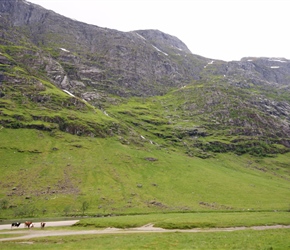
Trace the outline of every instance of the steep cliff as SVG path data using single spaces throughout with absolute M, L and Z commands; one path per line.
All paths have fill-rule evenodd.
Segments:
M 21 30 L 33 43 L 44 51 L 49 51 L 54 60 L 45 61 L 40 65 L 34 65 L 46 69 L 49 76 L 58 86 L 67 88 L 75 94 L 93 89 L 123 96 L 135 95 L 140 96 L 163 94 L 172 88 L 199 78 L 199 73 L 206 62 L 205 58 L 192 55 L 185 45 L 179 39 L 158 31 L 144 31 L 122 32 L 89 25 L 69 19 L 30 3 L 20 0 L 6 0 L 1 2 L 2 19 L 6 18 L 14 29 Z M 3 38 L 7 40 L 8 36 Z M 58 64 L 62 65 L 61 69 Z

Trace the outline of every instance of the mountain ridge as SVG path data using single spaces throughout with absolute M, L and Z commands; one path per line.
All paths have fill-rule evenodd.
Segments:
M 15 22 L 19 28 L 19 25 L 24 25 L 28 28 L 31 39 L 36 45 L 41 44 L 42 48 L 49 47 L 54 47 L 55 55 L 59 54 L 59 49 L 63 48 L 76 54 L 83 53 L 83 58 L 76 58 L 81 64 L 79 68 L 92 66 L 85 63 L 87 58 L 90 62 L 94 59 L 98 72 L 92 80 L 88 83 L 101 90 L 104 86 L 103 81 L 113 84 L 111 91 L 115 94 L 120 94 L 127 95 L 128 91 L 134 95 L 151 95 L 155 93 L 163 93 L 173 86 L 180 85 L 196 77 L 197 73 L 202 69 L 202 65 L 197 65 L 193 69 L 192 60 L 196 58 L 186 59 L 185 56 L 195 57 L 186 53 L 180 56 L 181 52 L 177 52 L 175 48 L 152 47 L 153 44 L 144 40 L 133 32 L 122 32 L 103 28 L 74 21 L 68 18 L 63 17 L 50 11 L 40 9 L 35 5 L 28 5 L 21 1 L 14 1 L 16 4 L 7 11 L 15 11 L 21 4 L 21 8 L 28 9 L 30 14 L 18 15 Z M 87 77 L 85 75 L 70 80 L 80 80 Z M 167 41 L 173 41 L 171 36 L 161 33 L 168 38 Z M 62 34 L 61 36 L 55 35 L 51 39 L 51 33 L 58 34 Z M 126 58 L 120 62 L 120 56 Z M 6 0 L 5 2 L 12 3 L 13 1 Z M 205 59 L 198 57 L 201 61 L 205 61 Z M 152 85 L 151 82 L 155 82 L 157 86 Z M 140 91 L 136 91 L 135 84 Z M 168 55 L 170 51 L 173 55 Z M 69 64 L 69 62 L 64 61 L 64 63 Z M 185 48 L 184 43 L 181 47 Z M 179 40 L 179 44 L 183 43 Z M 164 86 L 165 90 L 161 90 Z
M 157 30 L 140 30 L 128 32 L 122 32 L 83 23 L 67 18 L 36 5 L 20 0 L 3 0 L 0 9 L 2 23 L 1 30 L 2 43 L 1 54 L 2 71 L 1 76 L 6 82 L 19 82 L 18 77 L 29 79 L 29 74 L 35 76 L 30 85 L 37 84 L 33 91 L 38 93 L 26 93 L 32 102 L 49 103 L 48 107 L 54 107 L 53 98 L 46 93 L 49 85 L 46 81 L 53 83 L 59 89 L 69 95 L 70 103 L 75 103 L 76 110 L 86 106 L 87 101 L 107 115 L 107 109 L 121 121 L 128 120 L 127 113 L 115 113 L 114 105 L 122 105 L 133 96 L 143 98 L 163 96 L 176 103 L 182 113 L 178 116 L 189 121 L 189 125 L 167 126 L 174 140 L 190 143 L 192 147 L 209 151 L 213 142 L 217 151 L 231 150 L 240 146 L 234 145 L 239 141 L 245 142 L 249 139 L 248 145 L 258 145 L 260 139 L 276 152 L 283 151 L 290 146 L 289 139 L 290 135 L 289 116 L 290 61 L 282 58 L 261 58 L 247 57 L 239 61 L 226 62 L 207 58 L 192 54 L 184 43 L 177 38 Z M 98 135 L 107 133 L 94 131 L 100 125 L 79 125 L 63 125 L 71 123 L 58 118 L 52 118 L 46 115 L 37 119 L 56 123 L 65 130 L 78 134 L 91 134 Z M 190 123 L 198 123 L 201 131 L 209 141 L 191 143 L 191 132 Z M 216 134 L 225 134 L 231 137 L 235 134 L 240 134 L 244 139 L 226 139 L 228 145 L 221 143 Z M 169 125 L 175 111 L 163 105 L 160 111 L 170 110 L 167 118 L 156 114 L 156 118 L 161 116 Z M 143 122 L 138 125 L 138 115 L 136 121 L 127 123 L 131 131 L 142 128 Z M 275 149 L 275 143 L 282 144 L 285 149 Z M 113 124 L 114 131 L 125 131 L 122 126 L 117 129 Z M 1 92 L 1 96 L 8 98 L 7 90 Z M 154 133 L 150 136 L 164 136 L 162 132 Z M 176 93 L 179 98 L 171 98 L 172 93 Z M 178 117 L 174 123 L 180 124 Z M 166 101 L 167 105 L 171 106 L 170 101 Z M 268 150 L 263 146 L 263 153 Z M 1 124 L 9 124 L 3 120 Z M 61 95 L 57 94 L 56 101 Z M 201 96 L 194 94 L 199 92 Z

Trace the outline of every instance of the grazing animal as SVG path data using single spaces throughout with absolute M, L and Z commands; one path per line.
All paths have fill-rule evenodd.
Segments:
M 30 228 L 32 224 L 32 221 L 25 221 L 24 226 L 25 227 Z
M 19 227 L 21 223 L 19 222 L 13 222 L 11 225 L 11 229 L 13 227 L 17 227 L 18 228 Z
M 46 224 L 45 222 L 41 222 L 41 228 L 44 228 Z

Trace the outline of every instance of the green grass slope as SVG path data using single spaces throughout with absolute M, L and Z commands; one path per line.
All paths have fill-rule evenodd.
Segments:
M 203 159 L 196 157 L 190 157 L 177 150 L 165 149 L 149 143 L 137 146 L 123 144 L 116 138 L 101 138 L 79 137 L 66 133 L 60 132 L 51 136 L 50 132 L 31 129 L 12 129 L 1 127 L 0 133 L 1 141 L 0 154 L 1 160 L 0 169 L 1 173 L 0 182 L 1 217 L 55 216 L 87 213 L 91 215 L 106 214 L 162 212 L 176 211 L 235 210 L 289 210 L 289 154 L 280 155 L 274 158 L 257 158 L 247 155 L 239 156 L 232 154 L 218 154 L 215 158 Z M 82 207 L 86 203 L 88 207 Z
M 219 102 L 218 89 L 221 96 L 225 95 L 223 87 L 215 87 L 194 83 L 187 87 L 172 92 L 162 97 L 119 99 L 118 105 L 106 104 L 107 113 L 95 108 L 78 97 L 69 95 L 49 82 L 43 77 L 30 70 L 23 64 L 17 64 L 10 56 L 12 52 L 19 56 L 23 51 L 23 47 L 9 47 L 9 55 L 6 48 L 2 50 L 2 74 L 0 108 L 0 159 L 0 205 L 2 218 L 44 216 L 120 214 L 158 212 L 224 210 L 228 211 L 271 210 L 289 210 L 289 153 L 276 136 L 270 144 L 260 140 L 271 134 L 268 126 L 264 127 L 264 137 L 242 131 L 238 134 L 234 132 L 245 127 L 238 123 L 232 124 L 224 118 L 222 126 L 212 120 L 214 116 L 219 117 L 217 111 L 219 106 L 211 104 Z M 230 109 L 239 99 L 229 99 L 222 104 Z M 244 115 L 226 111 L 227 120 L 237 115 L 239 122 Z M 270 153 L 271 158 L 260 158 L 256 156 Z M 262 154 L 253 154 L 259 147 L 263 149 Z M 253 118 L 252 125 L 258 124 Z M 249 112 L 244 108 L 244 113 Z

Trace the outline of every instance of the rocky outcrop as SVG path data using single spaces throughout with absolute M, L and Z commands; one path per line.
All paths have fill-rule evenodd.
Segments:
M 259 78 L 260 78 L 268 82 L 281 84 L 282 85 L 290 85 L 289 79 L 290 75 L 290 61 L 284 58 L 243 58 L 240 63 L 245 63 L 245 65 L 248 65 L 258 74 Z

